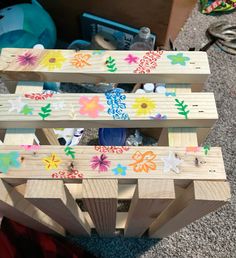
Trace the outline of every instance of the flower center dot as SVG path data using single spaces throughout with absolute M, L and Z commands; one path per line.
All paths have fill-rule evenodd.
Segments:
M 49 61 L 51 63 L 55 63 L 56 62 L 56 58 L 50 58 Z
M 143 108 L 147 108 L 147 104 L 146 103 L 142 103 L 141 106 Z

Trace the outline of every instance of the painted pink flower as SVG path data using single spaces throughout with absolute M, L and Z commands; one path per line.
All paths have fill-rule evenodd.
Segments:
M 21 145 L 21 147 L 27 151 L 32 151 L 30 150 L 35 151 L 36 151 L 40 149 L 40 145 Z
M 190 147 L 186 147 L 186 152 L 196 152 L 200 151 L 200 147 L 198 146 L 188 146 Z
M 98 114 L 99 112 L 104 110 L 104 106 L 103 105 L 99 103 L 99 98 L 98 96 L 94 96 L 91 98 L 89 98 L 85 96 L 81 97 L 80 96 L 79 103 L 82 105 L 79 111 L 80 114 L 82 115 L 86 115 L 86 114 L 90 117 L 94 118 L 98 117 Z
M 99 157 L 100 156 L 96 156 L 92 157 L 91 161 L 91 165 L 90 163 L 92 169 L 94 169 L 94 170 L 98 168 L 98 172 L 103 172 L 107 171 L 110 166 L 111 161 L 107 160 L 108 157 L 104 154 L 103 154 Z
M 17 58 L 17 62 L 21 65 L 23 66 L 30 65 L 35 65 L 36 62 L 38 58 L 36 58 L 38 57 L 29 52 L 27 52 L 23 54 L 18 56 Z
M 124 60 L 128 62 L 129 64 L 136 63 L 137 63 L 139 58 L 138 57 L 131 54 L 129 54 Z

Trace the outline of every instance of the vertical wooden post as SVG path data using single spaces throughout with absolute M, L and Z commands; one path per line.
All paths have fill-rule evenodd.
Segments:
M 117 206 L 118 190 L 118 180 L 114 179 L 87 179 L 82 181 L 83 191 L 82 189 L 83 197 L 83 201 L 85 204 L 89 214 L 92 220 L 99 235 L 104 236 L 110 236 L 115 233 L 116 219 Z
M 25 194 L 25 198 L 29 200 L 32 203 L 51 217 L 66 229 L 70 233 L 74 235 L 78 235 L 89 236 L 90 232 L 90 228 L 87 222 L 84 217 L 83 213 L 65 186 L 62 180 L 28 180 L 26 186 Z
M 183 227 L 207 214 L 210 212 L 215 210 L 226 203 L 229 200 L 230 196 L 229 186 L 227 182 L 221 182 L 197 181 L 193 181 L 176 201 L 165 210 L 150 227 L 149 232 L 149 237 L 161 238 L 165 237 L 177 231 Z
M 174 180 L 159 180 L 139 179 L 136 188 L 134 195 L 132 199 L 125 228 L 125 236 L 135 237 L 140 236 L 147 230 L 149 226 L 161 212 L 163 210 L 173 201 L 175 197 Z
M 3 213 L 3 215 L 24 225 L 32 228 L 39 231 L 47 233 L 58 233 L 64 236 L 64 229 L 58 224 L 24 198 L 21 194 L 8 184 L 2 180 L 0 180 L 0 209 Z

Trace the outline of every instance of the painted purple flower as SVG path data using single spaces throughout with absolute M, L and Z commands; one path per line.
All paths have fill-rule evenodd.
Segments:
M 165 115 L 161 115 L 159 112 L 157 115 L 149 117 L 152 119 L 157 120 L 166 120 L 167 118 L 167 116 Z
M 17 58 L 17 62 L 21 65 L 24 66 L 29 65 L 33 65 L 35 64 L 37 60 L 37 56 L 36 56 L 29 52 L 27 52 L 23 54 L 18 56 Z
M 92 157 L 90 167 L 91 165 L 91 168 L 95 170 L 96 169 L 98 168 L 98 172 L 103 172 L 107 171 L 109 167 L 111 162 L 107 160 L 108 157 L 104 154 L 103 154 L 99 157 L 100 156 L 96 156 Z

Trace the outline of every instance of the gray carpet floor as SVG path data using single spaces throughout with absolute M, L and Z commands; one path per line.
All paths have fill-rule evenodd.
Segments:
M 83 246 L 97 256 L 105 258 L 131 258 L 136 257 L 145 258 L 187 258 L 196 257 L 201 258 L 205 257 L 230 258 L 236 258 L 236 170 L 235 166 L 236 156 L 235 154 L 236 150 L 236 56 L 232 56 L 223 52 L 216 46 L 212 46 L 208 51 L 209 59 L 211 70 L 211 75 L 205 85 L 204 90 L 214 92 L 216 97 L 219 119 L 208 137 L 207 142 L 214 146 L 221 146 L 223 150 L 223 155 L 228 179 L 231 185 L 232 197 L 231 201 L 226 205 L 217 211 L 184 228 L 178 232 L 160 241 L 153 239 L 127 239 L 119 237 L 110 239 L 93 236 L 88 239 L 71 237 L 70 239 L 75 243 Z M 236 12 L 226 15 L 214 17 L 201 14 L 196 7 L 174 43 L 179 50 L 186 50 L 190 47 L 196 47 L 198 49 L 207 42 L 205 31 L 211 23 L 217 20 L 226 20 L 236 22 Z M 0 93 L 7 92 L 3 84 L 0 84 Z

